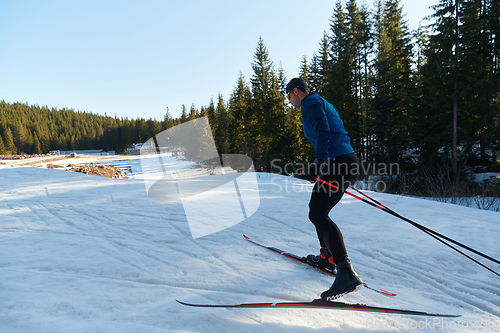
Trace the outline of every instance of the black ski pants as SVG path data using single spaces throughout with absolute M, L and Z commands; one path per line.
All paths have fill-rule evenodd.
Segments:
M 341 199 L 343 195 L 350 185 L 354 185 L 354 183 L 359 174 L 360 168 L 360 163 L 359 159 L 355 153 L 344 155 L 326 161 L 322 170 L 321 179 L 338 187 L 338 190 L 321 182 L 317 181 L 313 189 L 309 205 L 309 219 L 315 225 L 321 247 L 326 247 L 332 255 L 336 264 L 344 260 L 349 260 L 341 231 L 329 216 L 330 211 Z

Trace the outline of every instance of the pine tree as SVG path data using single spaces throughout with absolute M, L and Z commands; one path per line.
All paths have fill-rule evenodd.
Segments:
M 163 122 L 162 125 L 162 130 L 164 130 L 168 129 L 172 127 L 174 127 L 174 120 L 171 115 L 169 111 L 169 109 L 167 106 L 167 110 L 164 116 Z
M 41 144 L 40 143 L 37 135 L 35 131 L 33 138 L 33 147 L 34 145 L 33 152 L 36 154 L 41 154 L 43 153 L 41 148 Z
M 229 152 L 228 135 L 228 130 L 231 119 L 229 114 L 226 108 L 223 96 L 219 93 L 216 113 L 218 126 L 216 131 L 214 140 L 219 154 L 226 154 Z
M 341 1 L 339 0 L 336 4 L 333 16 L 331 20 L 330 27 L 332 35 L 331 38 L 331 49 L 329 48 L 331 55 L 331 72 L 329 72 L 327 67 L 322 76 L 330 82 L 330 86 L 331 92 L 323 95 L 335 105 L 342 117 L 351 94 L 352 85 L 351 78 L 351 69 L 352 59 L 349 54 L 349 32 L 347 20 L 348 20 Z M 322 49 L 326 47 L 326 34 L 321 41 Z
M 416 50 L 417 54 L 416 63 L 416 69 L 414 77 L 415 83 L 415 96 L 416 102 L 413 109 L 409 115 L 409 121 L 411 125 L 410 132 L 411 139 L 409 148 L 416 152 L 416 160 L 420 163 L 427 164 L 427 160 L 429 156 L 435 154 L 438 149 L 434 144 L 430 145 L 431 140 L 439 145 L 443 142 L 435 137 L 441 136 L 442 131 L 436 131 L 439 121 L 434 122 L 438 117 L 434 118 L 430 112 L 428 105 L 430 99 L 434 97 L 433 94 L 429 95 L 426 92 L 424 71 L 427 63 L 426 51 L 429 45 L 429 32 L 420 25 L 414 36 L 416 41 Z
M 0 155 L 5 155 L 7 151 L 5 146 L 1 135 L 0 136 Z
M 335 91 L 336 87 L 328 84 L 334 83 L 331 79 L 332 72 L 330 50 L 330 40 L 325 30 L 321 40 L 319 53 L 318 55 L 314 54 L 311 63 L 308 81 L 310 83 L 309 87 L 312 92 L 315 92 L 325 97 L 326 99 L 331 100 L 336 98 Z
M 212 98 L 207 109 L 207 115 L 208 119 L 211 129 L 212 133 L 215 133 L 217 129 L 217 118 L 215 109 L 215 105 L 213 99 L 214 98 Z
M 200 109 L 200 111 L 199 116 L 202 117 L 207 117 L 208 119 L 208 109 L 204 106 L 203 105 Z
M 257 163 L 263 170 L 269 170 L 272 160 L 280 158 L 281 147 L 279 142 L 285 128 L 285 97 L 281 86 L 280 77 L 276 72 L 272 63 L 269 58 L 269 54 L 263 42 L 262 38 L 260 38 L 256 50 L 252 66 L 254 73 L 251 79 L 252 86 L 253 104 L 252 108 L 255 115 L 255 125 L 259 125 L 254 128 L 254 136 L 258 149 L 254 158 L 254 163 L 257 157 Z
M 19 122 L 14 126 L 15 130 L 13 134 L 14 136 L 14 141 L 16 146 L 20 152 L 24 153 L 28 144 L 29 144 L 29 139 L 25 128 L 23 124 Z
M 492 149 L 494 128 L 493 127 L 495 114 L 494 109 L 491 105 L 491 101 L 495 88 L 491 85 L 492 75 L 491 69 L 493 65 L 492 60 L 493 56 L 490 41 L 492 37 L 489 29 L 487 1 L 481 0 L 463 1 L 460 20 L 466 28 L 462 29 L 461 38 L 463 52 L 459 66 L 460 76 L 467 79 L 467 83 L 463 85 L 461 91 L 464 96 L 463 109 L 468 113 L 467 120 L 462 127 L 467 131 L 465 144 L 469 149 L 469 156 L 473 155 L 474 145 L 479 143 L 479 161 L 473 161 L 484 165 L 492 164 L 492 156 L 488 152 Z
M 491 70 L 490 68 L 490 83 L 491 99 L 490 103 L 492 111 L 495 115 L 491 125 L 493 126 L 492 133 L 493 138 L 492 143 L 492 150 L 498 157 L 500 154 L 500 0 L 488 0 L 487 3 L 487 25 L 490 38 Z
M 318 57 L 315 52 L 313 54 L 310 63 L 308 66 L 308 73 L 307 77 L 303 78 L 307 82 L 310 92 L 318 92 L 321 84 L 321 80 L 320 82 L 321 76 L 318 61 Z
M 304 55 L 301 62 L 299 69 L 299 77 L 304 79 L 310 88 L 311 84 L 310 79 L 310 75 L 308 61 L 306 55 Z
M 366 159 L 365 147 L 365 139 L 371 131 L 368 127 L 370 97 L 372 93 L 370 80 L 371 74 L 370 67 L 372 42 L 370 15 L 366 7 L 359 8 L 355 0 L 349 0 L 346 5 L 345 10 L 340 1 L 336 3 L 334 14 L 331 20 L 331 62 L 330 69 L 327 73 L 329 94 L 330 100 L 339 111 L 351 139 L 351 143 L 357 152 Z
M 409 116 L 413 102 L 414 85 L 412 79 L 412 47 L 407 26 L 403 19 L 403 15 L 399 0 L 387 0 L 384 4 L 380 3 L 377 15 L 377 56 L 375 64 L 375 76 L 376 94 L 374 100 L 375 113 L 374 118 L 374 130 L 377 145 L 376 158 L 381 162 L 399 163 L 401 168 L 405 168 L 404 154 L 409 144 Z
M 250 89 L 246 83 L 242 73 L 240 73 L 237 84 L 232 93 L 229 100 L 229 106 L 228 111 L 231 117 L 231 121 L 228 128 L 228 139 L 229 149 L 231 153 L 249 155 L 250 144 L 249 137 L 249 129 L 251 128 L 250 117 L 252 98 Z
M 371 108 L 373 93 L 373 74 L 372 59 L 374 52 L 374 39 L 372 17 L 369 8 L 364 4 L 360 10 L 361 22 L 359 28 L 361 32 L 358 43 L 359 51 L 359 65 L 361 74 L 359 78 L 359 107 L 361 111 L 361 125 L 359 146 L 357 148 L 360 153 L 363 160 L 367 161 L 372 159 L 372 149 L 375 144 L 373 138 L 372 132 L 373 126 L 372 121 L 373 117 Z
M 456 28 L 456 16 L 454 0 L 441 1 L 439 5 L 433 7 L 434 11 L 433 18 L 437 21 L 432 27 L 433 32 L 430 36 L 424 52 L 425 60 L 420 70 L 421 82 L 419 92 L 420 97 L 418 112 L 415 117 L 417 126 L 412 130 L 419 152 L 419 162 L 424 165 L 442 164 L 449 160 L 453 153 L 452 142 L 456 140 L 453 128 L 456 124 L 454 120 L 454 111 L 458 111 L 458 82 L 456 81 L 458 70 L 457 66 L 458 46 L 457 42 L 458 38 Z
M 12 132 L 9 126 L 7 128 L 4 132 L 4 143 L 7 153 L 12 153 L 10 154 L 16 155 L 17 153 L 17 149 L 14 143 Z
M 186 108 L 186 107 L 183 103 L 182 107 L 181 116 L 180 121 L 181 119 L 181 123 L 187 122 L 189 120 Z
M 189 121 L 197 119 L 199 117 L 199 113 L 194 104 L 192 104 L 189 115 L 188 119 Z

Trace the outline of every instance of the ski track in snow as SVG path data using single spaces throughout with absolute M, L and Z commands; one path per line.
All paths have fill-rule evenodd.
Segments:
M 397 293 L 398 297 L 390 298 L 365 289 L 345 296 L 342 301 L 433 312 L 458 313 L 464 316 L 457 320 L 444 319 L 430 326 L 423 318 L 342 311 L 298 309 L 210 309 L 188 308 L 176 303 L 175 299 L 201 303 L 229 303 L 312 300 L 331 285 L 333 278 L 312 268 L 250 243 L 242 237 L 243 232 L 263 244 L 301 255 L 317 252 L 319 245 L 314 227 L 307 218 L 311 184 L 279 175 L 257 174 L 261 201 L 259 210 L 245 221 L 223 231 L 198 239 L 192 239 L 182 203 L 158 203 L 148 197 L 143 184 L 139 158 L 129 158 L 125 163 L 134 169 L 133 179 L 115 180 L 57 170 L 27 167 L 0 169 L 0 332 L 329 332 L 333 330 L 386 332 L 391 331 L 468 331 L 494 332 L 500 330 L 500 278 L 472 262 L 403 221 L 346 196 L 330 215 L 343 232 L 348 252 L 355 269 L 369 286 Z M 496 258 L 500 257 L 500 214 L 423 200 L 376 193 L 369 194 L 400 214 Z M 473 256 L 497 271 L 499 266 Z M 172 166 L 183 163 L 172 159 Z

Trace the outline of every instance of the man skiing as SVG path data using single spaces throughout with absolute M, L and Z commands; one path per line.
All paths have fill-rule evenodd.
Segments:
M 331 301 L 348 293 L 362 288 L 363 282 L 354 270 L 349 260 L 341 231 L 328 215 L 332 208 L 339 202 L 348 186 L 352 184 L 359 174 L 360 162 L 352 147 L 336 108 L 317 93 L 309 93 L 306 82 L 300 78 L 294 78 L 286 85 L 286 95 L 290 103 L 296 108 L 301 108 L 303 127 L 304 134 L 315 150 L 315 162 L 302 171 L 302 177 L 316 184 L 313 189 L 309 205 L 309 219 L 315 225 L 321 247 L 319 255 L 310 255 L 306 258 L 313 266 L 319 266 L 331 271 L 337 269 L 337 276 L 330 289 L 320 294 L 323 300 Z M 331 186 L 322 182 L 316 182 L 316 177 L 333 185 Z

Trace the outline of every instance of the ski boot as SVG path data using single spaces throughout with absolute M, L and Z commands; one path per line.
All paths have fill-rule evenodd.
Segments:
M 322 247 L 320 250 L 320 254 L 318 255 L 312 255 L 312 254 L 307 256 L 307 261 L 310 265 L 314 267 L 318 267 L 328 271 L 332 273 L 335 273 L 335 264 L 333 258 L 330 253 L 328 249 L 326 247 Z
M 363 281 L 354 270 L 352 266 L 348 260 L 345 260 L 336 264 L 337 270 L 337 275 L 335 280 L 329 290 L 326 291 L 321 294 L 321 298 L 326 301 L 332 301 L 343 296 L 348 293 L 359 290 L 363 287 Z

